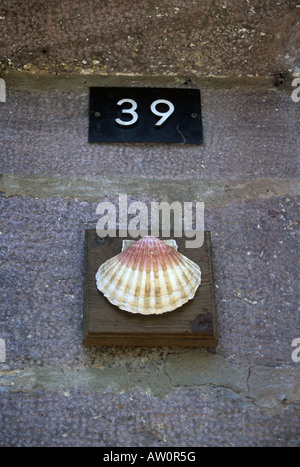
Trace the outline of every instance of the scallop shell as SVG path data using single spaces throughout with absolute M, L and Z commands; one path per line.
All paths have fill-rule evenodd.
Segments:
M 122 242 L 122 250 L 120 251 L 123 251 L 136 243 L 136 241 L 132 240 L 124 239 Z M 163 240 L 163 242 L 172 247 L 176 249 L 177 251 L 178 247 L 178 246 L 175 239 L 166 239 L 168 240 Z
M 198 265 L 177 251 L 176 246 L 172 247 L 155 237 L 146 236 L 141 239 L 101 265 L 96 274 L 97 287 L 111 303 L 126 311 L 133 313 L 140 313 L 144 315 L 161 314 L 178 308 L 194 297 L 195 293 L 201 282 L 201 271 Z

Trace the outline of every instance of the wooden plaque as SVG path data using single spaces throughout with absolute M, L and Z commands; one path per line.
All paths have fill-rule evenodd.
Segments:
M 91 346 L 186 346 L 213 347 L 217 345 L 216 328 L 216 318 L 210 232 L 205 232 L 204 243 L 201 248 L 185 248 L 186 237 L 176 238 L 178 251 L 197 263 L 201 267 L 202 281 L 193 299 L 177 309 L 160 315 L 145 316 L 124 311 L 111 304 L 97 288 L 95 277 L 97 271 L 102 263 L 121 252 L 123 238 L 118 237 L 114 238 L 107 237 L 102 239 L 98 236 L 95 229 L 86 230 L 85 241 L 85 275 L 83 344 Z

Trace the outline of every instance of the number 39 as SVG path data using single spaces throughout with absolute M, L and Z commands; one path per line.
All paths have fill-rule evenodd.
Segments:
M 171 116 L 175 109 L 174 105 L 170 101 L 163 99 L 159 99 L 151 103 L 150 109 L 153 114 L 161 118 L 156 122 L 155 127 L 159 127 Z M 121 106 L 128 103 L 131 107 L 122 109 L 122 114 L 129 114 L 132 118 L 129 120 L 122 120 L 119 118 L 115 119 L 115 122 L 119 125 L 123 127 L 128 127 L 133 125 L 137 122 L 139 117 L 136 111 L 138 106 L 136 102 L 132 99 L 125 98 L 118 101 L 117 105 Z M 156 110 L 159 104 L 163 104 L 168 106 L 168 110 L 164 112 Z

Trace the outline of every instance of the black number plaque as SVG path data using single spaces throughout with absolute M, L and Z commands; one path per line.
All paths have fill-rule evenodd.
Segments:
M 197 144 L 203 144 L 203 136 L 200 89 L 147 88 L 91 87 L 90 92 L 89 115 L 89 143 L 104 142 L 119 142 L 130 143 L 135 142 Z

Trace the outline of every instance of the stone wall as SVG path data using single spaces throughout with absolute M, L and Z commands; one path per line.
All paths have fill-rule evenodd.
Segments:
M 0 102 L 0 129 L 1 177 L 0 184 L 1 226 L 0 230 L 1 286 L 0 338 L 6 342 L 6 361 L 0 364 L 0 446 L 299 446 L 300 386 L 299 363 L 292 359 L 292 342 L 300 337 L 298 263 L 299 124 L 300 104 L 291 100 L 291 82 L 299 69 L 298 35 L 299 10 L 295 1 L 221 1 L 208 2 L 154 1 L 129 2 L 62 2 L 4 1 L 0 8 L 1 48 L 2 52 L 0 74 L 7 84 L 6 102 Z M 205 201 L 205 228 L 212 233 L 219 344 L 216 349 L 161 347 L 84 347 L 82 343 L 84 230 L 96 227 L 96 204 L 105 199 L 117 202 L 119 193 L 127 193 L 129 200 Z M 204 132 L 203 146 L 151 144 L 88 144 L 88 95 L 90 86 L 140 86 L 197 87 L 201 89 Z
M 70 72 L 78 70 L 88 74 L 93 72 L 100 73 L 150 74 L 193 73 L 207 76 L 250 75 L 273 75 L 280 72 L 299 71 L 299 46 L 298 23 L 299 19 L 296 0 L 275 1 L 271 0 L 205 0 L 201 1 L 169 0 L 154 1 L 146 0 L 114 0 L 75 2 L 71 0 L 45 2 L 41 0 L 4 0 L 0 6 L 1 48 L 2 52 L 1 65 L 2 70 L 23 70 L 29 72 Z

